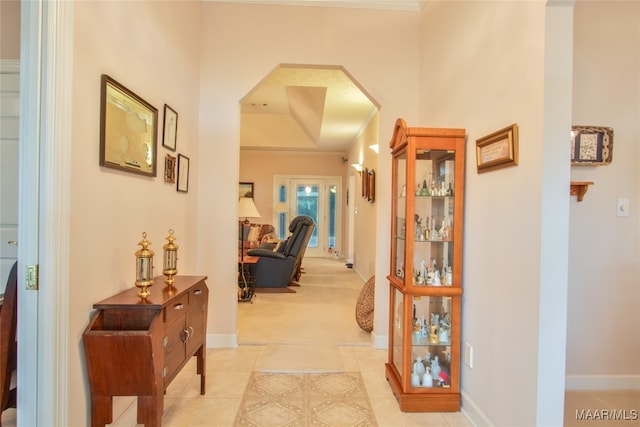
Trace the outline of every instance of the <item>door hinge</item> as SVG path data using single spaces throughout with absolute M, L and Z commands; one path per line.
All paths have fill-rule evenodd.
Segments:
M 26 273 L 25 288 L 28 290 L 39 290 L 39 265 L 26 265 Z

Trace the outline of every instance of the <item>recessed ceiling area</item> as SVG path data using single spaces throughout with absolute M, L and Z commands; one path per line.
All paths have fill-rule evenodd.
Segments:
M 241 149 L 298 150 L 321 151 L 347 151 L 351 144 L 379 109 L 379 105 L 342 66 L 279 64 L 240 101 L 241 110 L 240 143 Z

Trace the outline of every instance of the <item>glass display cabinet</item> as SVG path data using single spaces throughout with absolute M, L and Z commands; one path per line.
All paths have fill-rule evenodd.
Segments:
M 403 412 L 437 412 L 460 411 L 460 341 L 462 281 L 462 263 L 465 130 L 407 127 L 403 119 L 397 119 L 390 145 L 392 152 L 392 209 L 390 281 L 390 306 L 389 353 L 386 365 L 386 376 Z

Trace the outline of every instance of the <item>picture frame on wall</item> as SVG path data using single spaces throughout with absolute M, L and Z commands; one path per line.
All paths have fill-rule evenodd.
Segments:
M 176 151 L 177 139 L 178 113 L 172 108 L 166 104 L 164 106 L 163 139 L 163 146 L 167 148 L 172 151 Z
M 240 182 L 239 185 L 239 197 L 242 198 L 253 198 L 254 196 L 254 183 L 252 182 Z
M 177 158 L 174 156 L 169 155 L 171 154 L 166 154 L 165 159 L 165 164 L 164 181 L 168 183 L 176 183 L 176 178 L 175 173 Z
M 132 91 L 104 73 L 101 77 L 100 134 L 99 165 L 110 168 L 152 177 L 156 177 L 157 137 L 157 109 Z
M 598 166 L 607 165 L 612 162 L 613 134 L 613 128 L 601 126 L 572 126 L 571 137 L 571 166 Z
M 368 181 L 367 190 L 367 200 L 371 203 L 375 202 L 375 172 L 373 169 L 369 170 L 368 175 L 366 178 Z
M 178 167 L 177 178 L 177 192 L 188 192 L 189 180 L 190 158 L 182 154 L 178 154 L 178 162 L 177 169 Z
M 514 166 L 518 164 L 518 127 L 516 123 L 506 127 L 481 138 L 476 140 L 476 150 L 477 172 L 481 173 L 510 166 Z

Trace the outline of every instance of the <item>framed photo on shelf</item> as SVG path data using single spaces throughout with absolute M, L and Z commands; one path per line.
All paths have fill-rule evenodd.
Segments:
M 252 182 L 240 182 L 239 185 L 239 197 L 242 198 L 253 198 L 254 196 L 254 183 Z
M 610 164 L 612 160 L 613 128 L 609 127 L 591 126 L 572 126 L 571 137 L 571 166 L 598 166 Z
M 517 124 L 513 124 L 476 140 L 476 148 L 477 172 L 480 173 L 509 166 L 514 166 L 518 164 L 518 128 Z
M 188 192 L 189 180 L 189 167 L 190 159 L 182 154 L 178 154 L 178 162 L 177 169 L 178 167 L 177 180 L 177 192 Z
M 157 137 L 157 109 L 130 90 L 104 73 L 101 77 L 100 132 L 100 145 L 99 162 L 100 166 L 116 169 L 143 175 L 156 177 Z
M 163 140 L 163 146 L 167 148 L 172 151 L 176 151 L 177 139 L 177 133 L 178 113 L 169 106 L 170 105 L 165 104 L 164 107 Z

